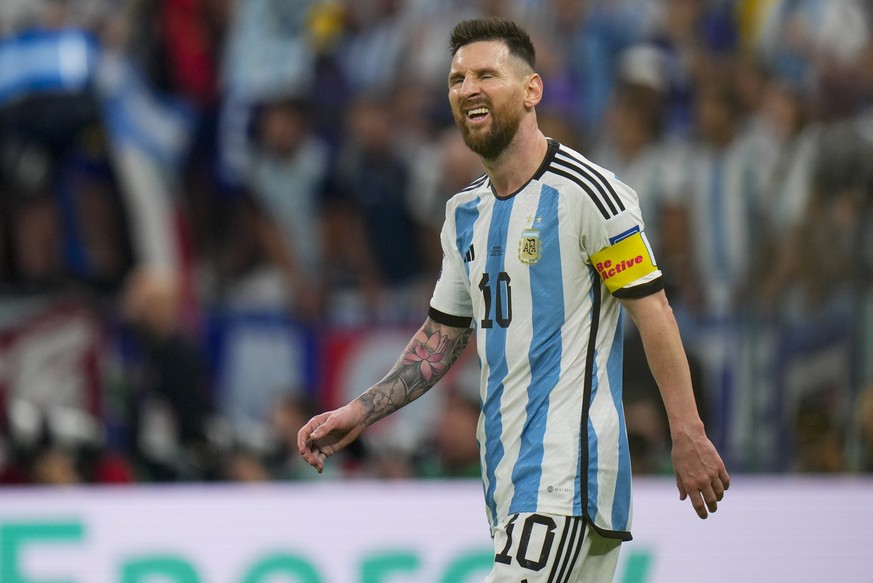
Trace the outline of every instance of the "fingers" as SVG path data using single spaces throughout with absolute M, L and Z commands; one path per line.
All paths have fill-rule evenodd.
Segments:
M 320 472 L 324 469 L 324 463 L 327 458 L 341 450 L 359 436 L 365 425 L 355 409 L 348 405 L 339 409 L 322 413 L 312 418 L 298 431 L 297 440 L 298 450 L 304 460 Z
M 683 501 L 688 497 L 688 493 L 680 476 L 677 475 L 676 478 L 677 487 L 679 491 L 680 495 L 680 500 Z
M 297 444 L 299 453 L 304 456 L 311 451 L 310 442 L 311 444 L 311 434 L 318 426 L 317 418 L 314 418 L 309 421 L 298 431 L 297 438 Z
M 698 516 L 702 519 L 706 519 L 708 517 L 707 506 L 703 496 L 700 491 L 695 490 L 689 493 L 689 497 L 691 501 L 693 507 Z
M 730 485 L 730 478 L 725 468 L 721 468 L 719 471 L 719 479 L 723 487 L 723 491 L 729 489 Z
M 724 498 L 725 492 L 729 486 L 729 482 L 725 483 L 721 478 L 713 481 L 711 485 L 715 496 L 715 500 L 720 502 Z
M 718 506 L 718 501 L 722 499 L 717 495 L 712 487 L 710 487 L 700 493 L 703 497 L 706 507 L 710 513 L 716 513 Z
M 314 442 L 325 433 L 324 426 L 325 422 L 324 415 L 320 415 L 313 418 L 308 422 L 298 431 L 297 438 L 298 451 L 305 461 L 316 469 L 320 474 L 324 468 L 324 462 L 327 456 Z
M 726 491 L 730 485 L 730 481 L 726 472 L 722 469 L 717 477 L 710 483 L 702 486 L 699 484 L 686 485 L 677 475 L 677 486 L 679 490 L 680 500 L 684 500 L 689 498 L 694 509 L 698 516 L 702 519 L 706 519 L 710 513 L 715 513 L 718 508 L 718 503 L 722 501 Z
M 676 481 L 680 500 L 683 501 L 689 497 L 693 507 L 698 515 L 702 519 L 706 519 L 708 515 L 707 509 L 708 503 L 699 489 L 691 488 L 687 488 L 681 478 L 677 476 Z M 710 507 L 711 511 L 714 512 L 716 511 Z

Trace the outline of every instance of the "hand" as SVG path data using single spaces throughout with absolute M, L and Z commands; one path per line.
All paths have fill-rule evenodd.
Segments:
M 730 479 L 723 462 L 714 446 L 702 431 L 696 435 L 684 434 L 678 437 L 674 436 L 672 454 L 674 470 L 681 501 L 689 497 L 696 512 L 701 519 L 706 519 L 709 512 L 715 513 L 718 505 L 730 485 Z
M 325 459 L 344 448 L 358 437 L 365 427 L 363 417 L 353 402 L 341 408 L 320 414 L 314 417 L 301 428 L 297 435 L 297 443 L 299 452 L 306 462 L 315 468 L 319 473 L 323 472 Z

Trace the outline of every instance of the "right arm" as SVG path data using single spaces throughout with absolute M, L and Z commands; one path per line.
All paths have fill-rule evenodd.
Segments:
M 428 318 L 411 340 L 395 364 L 385 377 L 347 405 L 315 416 L 298 431 L 298 444 L 299 452 L 307 462 L 321 472 L 324 466 L 324 460 L 354 441 L 365 428 L 423 395 L 440 380 L 459 357 L 470 340 L 472 329 L 447 326 Z

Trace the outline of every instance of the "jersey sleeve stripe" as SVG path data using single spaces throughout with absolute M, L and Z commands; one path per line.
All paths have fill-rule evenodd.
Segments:
M 469 328 L 472 322 L 472 317 L 456 316 L 444 313 L 430 306 L 428 313 L 428 317 L 437 323 L 452 327 L 461 328 Z
M 590 187 L 578 177 L 566 171 L 550 166 L 549 172 L 563 177 L 575 183 L 586 192 L 597 207 L 604 219 L 608 219 L 612 216 L 606 208 L 600 199 Z
M 557 151 L 556 160 L 568 164 L 571 162 L 580 167 L 579 173 L 589 173 L 596 178 L 600 186 L 598 188 L 603 196 L 614 201 L 620 211 L 624 211 L 625 208 L 623 203 L 608 179 L 594 167 L 583 160 L 575 157 L 562 148 Z M 567 162 L 563 159 L 570 160 Z

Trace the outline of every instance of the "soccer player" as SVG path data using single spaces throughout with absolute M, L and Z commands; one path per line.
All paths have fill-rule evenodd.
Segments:
M 485 498 L 495 548 L 494 566 L 487 581 L 611 581 L 614 575 L 621 541 L 631 538 L 631 473 L 621 400 L 622 306 L 640 330 L 650 368 L 659 386 L 668 415 L 673 444 L 672 459 L 681 500 L 687 497 L 701 519 L 715 511 L 729 485 L 729 476 L 698 415 L 686 359 L 675 320 L 662 289 L 661 275 L 645 237 L 636 194 L 607 171 L 541 133 L 535 109 L 543 94 L 543 81 L 535 71 L 535 50 L 528 35 L 514 23 L 499 19 L 479 19 L 460 22 L 452 32 L 448 95 L 454 117 L 468 146 L 480 156 L 487 172 L 449 200 L 441 237 L 444 259 L 425 322 L 387 375 L 346 406 L 315 416 L 298 433 L 298 446 L 304 459 L 321 472 L 326 458 L 355 440 L 366 427 L 423 395 L 447 372 L 475 333 L 481 368 L 481 412 L 477 433 Z

